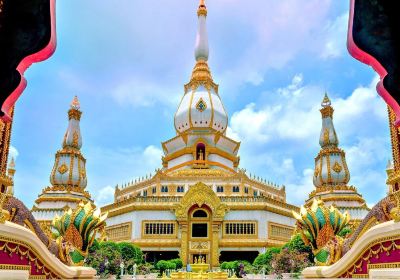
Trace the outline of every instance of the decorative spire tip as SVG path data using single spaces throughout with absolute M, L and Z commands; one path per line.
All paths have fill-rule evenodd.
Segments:
M 322 107 L 327 107 L 331 105 L 331 102 L 327 94 L 327 92 L 325 92 L 325 94 L 321 104 Z
M 77 96 L 74 96 L 74 98 L 72 102 L 71 103 L 71 108 L 74 109 L 79 110 L 80 108 L 80 104 Z
M 205 4 L 205 0 L 200 0 L 200 1 L 197 13 L 199 17 L 200 16 L 203 15 L 203 16 L 207 16 L 207 9 Z
M 15 169 L 15 162 L 14 157 L 12 157 L 8 167 L 10 169 Z

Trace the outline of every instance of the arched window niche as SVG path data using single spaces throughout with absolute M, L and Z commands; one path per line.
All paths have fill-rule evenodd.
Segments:
M 206 159 L 206 149 L 205 144 L 201 143 L 198 143 L 196 146 L 196 160 L 199 161 L 205 161 Z

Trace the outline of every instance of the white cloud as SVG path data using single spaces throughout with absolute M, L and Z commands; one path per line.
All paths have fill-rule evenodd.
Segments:
M 105 186 L 98 191 L 96 196 L 95 197 L 95 202 L 97 205 L 97 207 L 99 207 L 113 202 L 114 200 L 114 196 L 115 188 L 114 188 L 110 186 Z
M 174 106 L 179 103 L 179 98 L 183 95 L 183 91 L 178 89 L 173 89 L 166 87 L 164 87 L 160 84 L 138 79 L 136 78 L 121 83 L 113 89 L 111 93 L 114 99 L 121 105 L 131 105 L 134 107 L 151 107 L 157 104 L 160 104 Z
M 293 181 L 286 184 L 286 188 L 287 200 L 297 205 L 303 205 L 306 199 L 308 199 L 308 194 L 314 189 L 313 180 L 312 181 L 314 170 L 310 168 L 308 168 L 303 170 L 303 171 L 300 177 L 299 175 L 296 181 Z
M 109 186 L 120 185 L 131 181 L 138 177 L 147 176 L 151 171 L 154 175 L 154 170 L 161 167 L 161 160 L 162 150 L 152 145 L 145 148 L 137 147 L 126 149 L 114 148 L 90 147 L 85 151 L 86 157 L 91 160 L 88 161 L 86 166 L 88 174 L 92 174 L 89 178 L 89 182 L 90 192 L 96 194 L 96 200 L 100 194 L 101 195 L 107 191 L 111 192 Z M 97 187 L 106 185 L 105 190 L 101 191 L 105 188 L 98 190 Z M 103 195 L 99 198 L 103 199 Z
M 316 131 L 320 129 L 318 125 L 320 121 L 316 115 L 318 104 L 315 97 L 322 94 L 320 88 L 309 86 L 301 87 L 303 79 L 302 74 L 298 74 L 293 77 L 291 84 L 283 88 L 278 88 L 274 93 L 268 93 L 276 97 L 275 102 L 267 104 L 262 104 L 260 110 L 255 103 L 246 104 L 245 108 L 237 112 L 233 113 L 230 123 L 229 135 L 234 135 L 247 144 L 252 142 L 265 143 L 272 140 L 285 139 L 304 139 L 310 137 L 312 131 Z
M 337 17 L 333 22 L 331 22 L 325 27 L 323 31 L 326 35 L 324 46 L 322 49 L 321 58 L 334 58 L 342 56 L 346 51 L 347 29 L 349 13 L 347 12 Z
M 311 85 L 304 85 L 302 74 L 297 74 L 289 85 L 265 94 L 272 97 L 266 101 L 248 104 L 241 110 L 233 113 L 227 134 L 242 142 L 241 147 L 241 166 L 249 170 L 255 170 L 269 176 L 274 176 L 275 180 L 287 186 L 288 200 L 293 203 L 300 204 L 304 202 L 309 192 L 313 189 L 312 178 L 312 173 L 314 166 L 314 158 L 319 149 L 318 142 L 321 125 L 320 104 L 324 92 L 321 88 Z M 381 197 L 386 190 L 384 166 L 390 156 L 388 145 L 388 137 L 383 134 L 388 133 L 388 129 L 372 130 L 371 127 L 384 127 L 387 120 L 386 106 L 376 92 L 375 87 L 378 77 L 374 77 L 371 83 L 367 86 L 358 86 L 349 96 L 336 98 L 331 94 L 332 105 L 335 109 L 334 118 L 335 127 L 342 147 L 347 153 L 347 159 L 352 178 L 350 183 L 366 194 L 366 197 L 372 200 Z

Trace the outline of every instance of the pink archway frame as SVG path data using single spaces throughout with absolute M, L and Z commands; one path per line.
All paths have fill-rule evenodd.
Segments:
M 50 6 L 51 28 L 51 36 L 48 44 L 43 49 L 36 53 L 30 55 L 26 57 L 21 61 L 17 67 L 17 71 L 21 74 L 21 80 L 19 84 L 16 89 L 12 92 L 4 102 L 0 110 L 5 114 L 2 118 L 3 121 L 11 121 L 11 117 L 9 114 L 10 110 L 14 105 L 26 87 L 27 83 L 26 79 L 24 77 L 24 73 L 26 69 L 34 63 L 40 62 L 45 60 L 51 56 L 54 52 L 56 48 L 56 31 L 55 8 L 55 0 L 50 0 Z
M 349 19 L 348 30 L 347 47 L 350 54 L 355 58 L 363 63 L 371 66 L 380 76 L 380 80 L 376 87 L 378 94 L 382 97 L 389 107 L 391 107 L 394 112 L 396 117 L 395 124 L 396 126 L 400 126 L 400 106 L 383 85 L 383 80 L 387 74 L 386 70 L 374 57 L 360 49 L 356 44 L 353 39 L 353 33 L 352 35 L 353 26 L 355 1 L 356 0 L 350 0 L 350 15 Z

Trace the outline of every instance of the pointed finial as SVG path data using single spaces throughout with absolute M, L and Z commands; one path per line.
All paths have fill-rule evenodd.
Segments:
M 327 94 L 327 92 L 325 92 L 325 94 L 321 104 L 322 107 L 327 107 L 331 105 L 331 102 Z
M 15 169 L 15 162 L 14 157 L 12 157 L 10 162 L 8 166 L 8 169 Z
M 394 168 L 393 165 L 392 161 L 390 160 L 389 159 L 386 167 L 387 170 L 393 169 Z
M 80 108 L 80 104 L 77 96 L 74 96 L 74 98 L 72 102 L 71 103 L 71 108 L 74 109 L 79 110 Z

